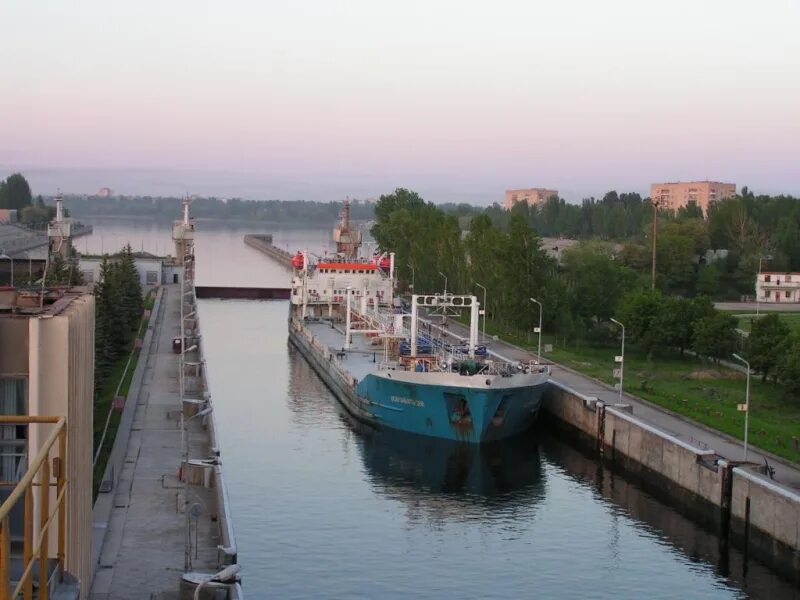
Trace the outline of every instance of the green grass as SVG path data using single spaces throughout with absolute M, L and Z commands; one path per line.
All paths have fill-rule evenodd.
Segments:
M 681 357 L 677 351 L 665 351 L 648 362 L 647 357 L 635 347 L 626 346 L 624 389 L 627 392 L 737 438 L 742 439 L 744 430 L 744 413 L 737 410 L 737 404 L 745 403 L 745 378 L 742 373 L 690 356 Z M 795 462 L 800 462 L 800 452 L 794 448 L 793 436 L 800 437 L 800 399 L 786 397 L 781 387 L 771 382 L 764 383 L 754 376 L 751 380 L 750 444 Z M 566 347 L 545 335 L 543 343 L 553 343 L 553 352 L 545 354 L 546 358 L 609 384 L 613 385 L 614 356 L 620 352 L 618 347 L 600 347 L 570 344 Z M 498 335 L 501 339 L 536 352 L 536 335 L 531 335 L 530 342 L 525 335 L 502 329 L 487 321 L 487 334 Z
M 794 332 L 800 333 L 800 313 L 779 313 L 781 320 L 785 322 L 790 328 Z M 749 333 L 751 329 L 752 321 L 757 317 L 753 314 L 733 314 L 738 320 L 738 326 L 740 329 Z M 765 315 L 762 311 L 761 316 Z

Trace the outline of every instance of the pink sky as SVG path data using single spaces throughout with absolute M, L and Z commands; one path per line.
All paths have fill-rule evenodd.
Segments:
M 800 193 L 796 146 L 800 135 L 800 5 L 792 0 L 643 2 L 634 0 L 537 2 L 371 1 L 106 2 L 91 0 L 75 3 L 13 0 L 0 6 L 0 22 L 7 24 L 0 45 L 3 91 L 0 95 L 0 176 L 13 169 L 28 169 L 46 194 L 62 179 L 88 193 L 105 184 L 125 194 L 159 182 L 115 175 L 119 170 L 156 169 L 201 193 L 212 177 L 195 177 L 194 172 L 224 171 L 253 195 L 270 198 L 288 192 L 323 201 L 349 188 L 362 195 L 379 194 L 400 185 L 428 191 L 433 199 L 499 200 L 505 187 L 555 186 L 570 200 L 612 189 L 646 192 L 650 181 L 707 178 L 730 181 L 766 192 Z M 222 184 L 213 193 L 234 196 Z

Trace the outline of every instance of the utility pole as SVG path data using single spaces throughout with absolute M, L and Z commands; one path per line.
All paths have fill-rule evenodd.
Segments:
M 658 201 L 655 199 L 650 199 L 653 206 L 652 233 L 652 264 L 651 285 L 651 289 L 655 291 L 656 273 L 656 260 L 657 236 Z

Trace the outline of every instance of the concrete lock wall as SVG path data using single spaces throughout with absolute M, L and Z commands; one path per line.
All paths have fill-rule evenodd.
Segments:
M 565 423 L 594 439 L 597 439 L 598 423 L 596 405 L 598 401 L 594 398 L 586 397 L 566 386 L 550 379 L 548 387 L 543 397 L 543 410 L 560 421 Z
M 782 568 L 796 572 L 800 571 L 800 495 L 761 478 L 743 466 L 732 469 L 731 516 L 731 531 L 739 539 L 745 539 L 756 551 L 758 555 L 773 555 L 779 558 Z
M 714 451 L 694 447 L 676 438 L 649 426 L 631 415 L 611 407 L 605 407 L 604 426 L 604 434 L 605 454 L 611 453 L 614 458 L 621 455 L 627 459 L 627 467 L 638 474 L 645 475 L 641 469 L 647 469 L 657 474 L 676 486 L 675 492 L 685 496 L 686 492 L 694 494 L 716 506 L 721 504 L 722 478 L 720 470 L 715 463 L 716 455 Z
M 678 503 L 678 507 L 695 518 L 718 527 L 722 539 L 732 535 L 752 555 L 785 572 L 797 574 L 800 570 L 800 494 L 783 487 L 756 474 L 748 467 L 738 466 L 718 456 L 714 450 L 695 447 L 648 424 L 631 414 L 627 406 L 608 406 L 594 398 L 583 395 L 551 379 L 544 396 L 543 410 L 547 417 L 555 419 L 597 448 L 605 459 L 637 477 L 645 484 L 656 489 Z

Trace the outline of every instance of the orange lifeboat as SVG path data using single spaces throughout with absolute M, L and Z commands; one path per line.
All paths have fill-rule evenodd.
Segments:
M 302 270 L 304 266 L 305 259 L 302 253 L 298 251 L 291 260 L 292 267 L 297 270 Z

